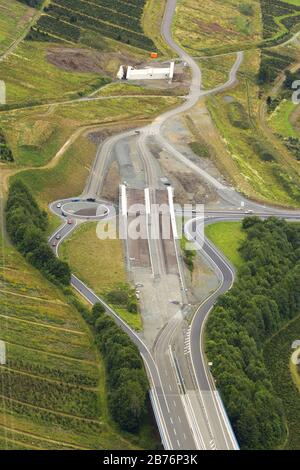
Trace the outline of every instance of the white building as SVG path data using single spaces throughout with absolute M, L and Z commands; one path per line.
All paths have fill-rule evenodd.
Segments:
M 117 76 L 119 79 L 136 80 L 145 80 L 152 79 L 161 80 L 163 79 L 172 80 L 174 76 L 175 64 L 174 62 L 171 62 L 169 67 L 162 68 L 156 67 L 146 67 L 142 69 L 139 69 L 132 66 L 128 66 L 126 71 L 122 65 L 118 72 Z
M 120 66 L 119 70 L 117 74 L 117 78 L 121 80 L 125 78 L 126 74 L 126 72 L 124 68 L 124 66 Z

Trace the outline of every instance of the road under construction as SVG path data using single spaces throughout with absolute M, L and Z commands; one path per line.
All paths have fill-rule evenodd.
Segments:
M 147 126 L 110 137 L 99 147 L 93 167 L 81 197 L 100 200 L 106 174 L 113 159 L 119 160 L 122 179 L 127 181 L 120 186 L 119 215 L 122 219 L 123 231 L 126 235 L 138 217 L 146 235 L 141 238 L 125 237 L 125 250 L 129 276 L 133 283 L 141 285 L 140 300 L 143 323 L 143 332 L 139 334 L 132 330 L 103 299 L 99 298 L 91 289 L 76 276 L 72 275 L 72 285 L 91 304 L 101 302 L 109 313 L 137 345 L 144 360 L 149 379 L 151 401 L 164 448 L 178 450 L 198 449 L 209 450 L 235 450 L 239 448 L 218 391 L 214 383 L 205 357 L 203 343 L 203 331 L 206 319 L 218 296 L 230 289 L 234 280 L 234 271 L 226 259 L 212 244 L 205 240 L 199 249 L 202 256 L 206 257 L 218 277 L 219 287 L 212 293 L 207 293 L 207 297 L 195 311 L 191 312 L 187 299 L 184 273 L 175 225 L 176 213 L 174 209 L 172 188 L 164 186 L 161 179 L 164 175 L 157 161 L 150 151 L 150 144 L 153 140 L 171 156 L 187 166 L 213 188 L 219 199 L 219 211 L 206 208 L 205 219 L 196 217 L 191 213 L 185 225 L 185 236 L 194 239 L 194 226 L 199 232 L 207 220 L 211 223 L 220 220 L 241 220 L 245 215 L 246 208 L 261 217 L 277 216 L 295 220 L 300 220 L 300 213 L 262 206 L 247 200 L 232 188 L 215 178 L 168 142 L 164 134 L 164 127 L 167 121 L 175 116 L 188 112 L 203 96 L 225 90 L 235 84 L 237 72 L 243 60 L 243 53 L 239 52 L 225 84 L 215 89 L 203 91 L 201 87 L 201 72 L 197 63 L 172 40 L 171 26 L 177 0 L 168 0 L 162 26 L 162 34 L 168 44 L 190 68 L 192 76 L 189 93 L 184 102 L 177 108 L 164 113 Z M 167 224 L 162 222 L 162 215 L 158 209 L 160 205 L 166 206 Z M 133 158 L 138 158 L 144 172 L 137 172 L 132 162 Z M 64 223 L 62 229 L 64 239 L 74 228 Z M 163 234 L 165 224 L 170 230 L 170 237 L 166 240 Z M 57 214 L 55 202 L 49 206 Z M 49 239 L 50 243 L 54 240 L 55 234 Z

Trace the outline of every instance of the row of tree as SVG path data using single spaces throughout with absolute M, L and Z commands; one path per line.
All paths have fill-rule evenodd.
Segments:
M 245 449 L 274 449 L 281 443 L 285 435 L 284 414 L 281 402 L 275 394 L 263 359 L 263 348 L 266 340 L 284 324 L 298 314 L 300 309 L 300 228 L 299 224 L 290 224 L 274 217 L 264 221 L 254 217 L 244 219 L 243 226 L 247 236 L 240 250 L 244 263 L 239 271 L 237 280 L 231 291 L 220 297 L 208 321 L 206 333 L 206 350 L 209 360 L 213 362 L 212 371 L 225 403 L 227 410 L 241 447 Z
M 34 8 L 38 7 L 42 4 L 42 0 L 18 0 L 19 2 L 27 5 Z
M 15 161 L 14 160 L 13 154 L 8 144 L 5 136 L 2 130 L 0 128 L 0 161 L 11 162 Z
M 115 322 L 112 318 L 107 315 L 101 304 L 94 304 L 92 311 L 92 321 L 94 326 L 96 341 L 97 345 L 105 360 L 108 387 L 109 391 L 108 398 L 108 403 L 111 414 L 114 420 L 118 423 L 122 430 L 133 432 L 138 431 L 147 411 L 146 407 L 148 391 L 148 382 L 142 360 L 138 350 L 127 335 Z
M 26 258 L 32 265 L 38 269 L 49 279 L 53 282 L 65 285 L 70 283 L 71 274 L 68 264 L 58 259 L 48 244 L 47 239 L 46 232 L 48 225 L 48 218 L 45 211 L 41 211 L 37 203 L 29 190 L 21 180 L 15 180 L 10 186 L 6 209 L 6 224 L 8 233 L 12 241 L 16 247 Z

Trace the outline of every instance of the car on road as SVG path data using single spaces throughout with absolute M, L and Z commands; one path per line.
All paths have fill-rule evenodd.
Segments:
M 59 208 L 63 207 L 62 206 L 62 204 L 61 203 L 57 203 L 56 207 Z
M 58 240 L 61 239 L 61 235 L 59 234 L 57 234 L 55 238 Z
M 79 198 L 75 198 L 70 201 L 72 202 L 80 202 L 80 199 Z
M 87 198 L 87 201 L 90 202 L 96 202 L 96 199 L 94 198 Z
M 68 218 L 67 221 L 67 223 L 70 224 L 68 225 L 73 224 L 73 219 L 72 218 Z
M 135 134 L 140 135 L 141 132 L 138 130 L 137 131 L 136 129 Z
M 245 213 L 246 214 L 250 215 L 253 214 L 253 210 L 246 210 Z
M 57 246 L 57 242 L 55 239 L 52 243 L 52 247 L 56 247 Z

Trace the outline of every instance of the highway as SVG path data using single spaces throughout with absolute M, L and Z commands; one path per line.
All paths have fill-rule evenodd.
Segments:
M 219 295 L 229 290 L 234 280 L 234 271 L 223 255 L 208 241 L 204 240 L 201 250 L 217 274 L 219 281 L 219 288 L 203 302 L 196 311 L 187 331 L 183 330 L 188 309 L 178 307 L 177 311 L 164 325 L 153 344 L 149 345 L 142 336 L 131 329 L 113 310 L 76 276 L 72 276 L 72 286 L 90 303 L 100 302 L 137 346 L 144 360 L 150 383 L 150 397 L 164 448 L 178 450 L 235 450 L 239 448 L 209 370 L 203 350 L 203 328 L 207 317 Z M 246 213 L 238 210 L 243 202 L 248 209 L 263 217 L 274 215 L 290 219 L 300 219 L 299 214 L 292 211 L 282 211 L 248 201 L 231 188 L 225 185 L 193 163 L 170 144 L 164 136 L 164 123 L 173 117 L 191 109 L 201 97 L 222 91 L 234 85 L 237 73 L 243 59 L 243 53 L 239 52 L 226 84 L 208 91 L 201 90 L 201 72 L 197 63 L 173 41 L 170 31 L 177 0 L 168 0 L 165 14 L 162 25 L 162 34 L 166 41 L 190 68 L 192 76 L 189 94 L 184 103 L 160 116 L 144 128 L 126 132 L 109 138 L 99 147 L 95 161 L 81 198 L 100 198 L 106 173 L 116 145 L 124 139 L 136 142 L 136 146 L 145 171 L 145 186 L 153 190 L 160 187 L 159 177 L 155 168 L 154 159 L 149 150 L 149 139 L 155 139 L 158 144 L 215 188 L 221 200 L 232 207 L 232 211 L 223 209 L 206 214 L 206 220 L 192 220 L 185 225 L 185 232 L 188 237 L 192 237 L 192 224 L 196 224 L 199 232 L 204 223 L 212 223 L 221 220 L 241 220 Z M 163 260 L 161 240 L 149 240 L 150 252 L 156 260 L 154 270 L 160 280 L 164 296 L 170 295 L 167 289 L 166 269 Z M 52 236 L 49 241 L 52 246 L 58 232 L 61 237 L 53 247 L 57 255 L 59 245 L 76 227 L 79 222 L 75 217 L 74 224 L 68 224 L 58 210 L 56 200 L 49 208 L 63 219 L 62 226 Z M 176 293 L 181 296 L 185 305 L 185 294 L 179 281 L 181 271 L 180 260 L 178 260 L 178 287 Z M 151 191 L 151 205 L 156 204 L 155 191 Z M 187 352 L 183 351 L 183 344 L 187 344 Z

